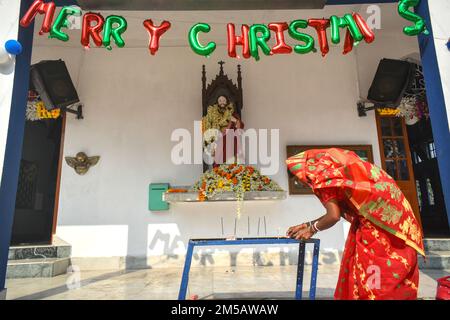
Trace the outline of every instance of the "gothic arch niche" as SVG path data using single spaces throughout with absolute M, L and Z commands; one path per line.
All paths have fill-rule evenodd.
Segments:
M 206 115 L 208 106 L 215 104 L 219 96 L 223 95 L 227 96 L 234 105 L 238 114 L 241 115 L 241 111 L 243 107 L 242 77 L 241 69 L 241 65 L 237 65 L 237 85 L 232 82 L 224 72 L 223 66 L 226 62 L 221 61 L 217 63 L 220 65 L 219 75 L 218 73 L 215 78 L 209 85 L 207 84 L 206 69 L 205 65 L 202 66 L 202 116 Z
M 206 69 L 205 65 L 202 66 L 202 117 L 208 119 L 206 123 L 211 124 L 210 120 L 215 118 L 213 110 L 211 114 L 208 114 L 208 110 L 209 106 L 217 105 L 218 98 L 225 95 L 228 99 L 228 103 L 232 103 L 234 107 L 234 111 L 232 118 L 238 118 L 238 124 L 242 124 L 241 119 L 242 121 L 241 113 L 243 106 L 242 78 L 241 65 L 237 65 L 237 84 L 234 83 L 224 72 L 223 66 L 226 62 L 219 61 L 220 68 L 219 72 L 211 82 L 210 84 L 207 84 Z M 210 158 L 215 147 L 210 147 L 215 144 L 214 139 L 210 141 L 206 137 L 203 146 L 203 151 L 204 153 L 206 148 Z M 204 162 L 203 162 L 203 173 L 212 167 Z M 225 146 L 223 154 L 224 159 L 228 157 L 225 151 Z M 226 144 L 225 139 L 222 143 Z M 206 142 L 207 139 L 210 142 Z

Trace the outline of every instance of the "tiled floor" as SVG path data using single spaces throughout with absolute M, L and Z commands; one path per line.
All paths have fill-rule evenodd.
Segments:
M 145 299 L 177 299 L 181 276 L 181 269 L 147 269 L 143 270 L 115 271 L 89 271 L 50 278 L 20 279 L 11 279 L 7 281 L 7 299 Z M 292 299 L 295 290 L 296 268 L 291 265 L 281 267 L 264 267 L 214 268 L 210 267 L 192 268 L 188 296 L 196 294 L 200 299 L 223 298 L 250 299 L 254 298 L 265 299 Z M 318 299 L 331 299 L 334 292 L 339 266 L 319 266 L 319 271 L 316 294 Z M 429 299 L 435 297 L 436 287 L 436 279 L 449 274 L 449 272 L 434 270 L 426 270 L 421 273 L 419 289 L 419 299 Z M 305 269 L 304 296 L 308 295 L 310 269 Z

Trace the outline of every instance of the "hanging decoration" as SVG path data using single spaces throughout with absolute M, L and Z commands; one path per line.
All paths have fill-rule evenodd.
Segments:
M 409 96 L 410 95 L 403 97 L 398 108 L 397 107 L 398 112 L 397 116 L 404 118 L 406 125 L 413 125 L 423 119 L 429 119 L 429 111 L 427 101 L 425 95 L 421 95 Z
M 21 54 L 23 49 L 23 48 L 20 42 L 14 39 L 8 39 L 4 44 L 0 44 L 0 74 L 6 74 L 10 72 L 9 70 L 13 67 L 15 59 L 16 56 Z
M 35 17 L 38 13 L 41 14 L 45 14 L 44 18 L 39 34 L 42 35 L 50 32 L 53 19 L 56 8 L 55 2 L 50 2 L 46 3 L 42 0 L 35 0 L 20 21 L 20 25 L 23 27 L 27 27 L 33 22 Z
M 111 15 L 106 18 L 104 25 L 103 44 L 108 50 L 112 50 L 111 43 L 111 37 L 113 38 L 117 47 L 121 48 L 125 46 L 125 43 L 122 37 L 122 33 L 126 32 L 127 27 L 127 23 L 126 19 L 121 16 L 115 15 Z
M 338 17 L 334 15 L 330 17 L 331 31 L 331 39 L 334 44 L 340 44 L 340 28 L 347 28 L 347 30 L 355 41 L 359 43 L 363 38 L 363 36 L 356 22 L 351 14 L 347 14 L 342 17 Z
M 251 55 L 256 61 L 260 60 L 258 47 L 260 47 L 262 51 L 265 55 L 271 55 L 271 50 L 267 43 L 270 38 L 270 31 L 268 27 L 262 24 L 255 24 L 250 27 L 249 35 L 250 45 L 250 51 Z
M 163 21 L 160 26 L 156 26 L 154 25 L 152 20 L 148 19 L 143 22 L 144 27 L 146 28 L 149 34 L 149 48 L 151 55 L 155 55 L 159 48 L 159 41 L 162 35 L 171 27 L 171 23 L 168 21 Z
M 366 43 L 370 44 L 371 43 L 375 40 L 375 35 L 373 31 L 368 25 L 367 23 L 361 15 L 357 13 L 353 13 L 352 15 L 357 25 L 361 32 Z M 346 31 L 349 32 L 349 30 Z
M 102 42 L 101 32 L 102 32 L 105 19 L 101 14 L 89 12 L 84 15 L 83 20 L 82 27 L 81 44 L 86 48 L 90 48 L 90 38 L 92 38 L 94 42 L 97 47 L 101 47 L 103 43 Z M 95 21 L 95 25 L 91 24 Z
M 31 121 L 36 121 L 46 119 L 55 119 L 59 118 L 61 114 L 61 110 L 59 109 L 47 110 L 43 102 L 39 100 L 35 101 L 28 101 L 27 103 L 26 114 L 26 120 Z
M 199 33 L 202 32 L 206 33 L 210 32 L 211 28 L 209 24 L 203 23 L 197 23 L 190 29 L 189 34 L 189 43 L 193 51 L 198 54 L 201 55 L 209 57 L 211 54 L 216 48 L 216 43 L 214 42 L 210 42 L 205 46 L 201 45 L 198 38 Z
M 241 27 L 241 36 L 237 36 L 235 30 L 235 25 L 231 23 L 227 24 L 228 44 L 228 55 L 233 58 L 238 57 L 236 51 L 236 46 L 241 44 L 242 48 L 242 56 L 246 59 L 250 58 L 249 33 L 249 26 L 244 23 Z
M 306 54 L 312 51 L 315 51 L 315 42 L 313 37 L 307 34 L 298 31 L 299 27 L 301 29 L 306 29 L 308 26 L 308 21 L 306 20 L 294 20 L 289 26 L 289 34 L 293 39 L 301 41 L 305 43 L 304 45 L 298 45 L 294 46 L 294 51 L 299 54 Z
M 246 59 L 253 57 L 256 61 L 260 60 L 260 52 L 267 56 L 279 54 L 289 54 L 293 52 L 300 54 L 305 54 L 317 51 L 315 47 L 316 42 L 314 37 L 307 33 L 301 31 L 311 28 L 315 29 L 317 36 L 317 43 L 324 58 L 330 51 L 327 35 L 327 29 L 331 27 L 331 42 L 337 44 L 341 42 L 340 33 L 341 28 L 346 28 L 343 54 L 351 52 L 354 46 L 364 39 L 368 44 L 374 41 L 375 35 L 361 15 L 354 13 L 339 17 L 334 15 L 329 18 L 303 20 L 299 19 L 289 22 L 273 22 L 266 24 L 254 24 L 250 26 L 244 23 L 240 27 L 240 33 L 236 33 L 236 26 L 232 23 L 227 23 L 228 56 L 234 58 L 242 57 Z M 125 46 L 123 35 L 127 28 L 127 21 L 124 17 L 117 15 L 110 15 L 106 19 L 99 13 L 88 12 L 84 14 L 81 33 L 81 44 L 86 48 L 90 48 L 91 39 L 97 47 L 105 47 L 110 51 L 112 39 L 119 49 Z M 28 27 L 34 20 L 37 14 L 44 15 L 39 34 L 50 33 L 49 37 L 58 39 L 62 41 L 69 41 L 69 36 L 61 30 L 69 26 L 68 17 L 72 15 L 82 15 L 81 10 L 76 7 L 70 6 L 63 7 L 53 22 L 56 6 L 53 1 L 35 0 L 20 21 L 21 27 Z M 217 49 L 216 43 L 212 41 L 204 45 L 199 39 L 200 33 L 208 33 L 212 30 L 209 24 L 200 22 L 193 25 L 188 32 L 188 39 L 190 47 L 196 54 L 208 57 Z M 151 55 L 155 55 L 159 49 L 161 37 L 171 28 L 171 23 L 165 19 L 159 26 L 155 25 L 151 19 L 145 19 L 143 24 L 149 35 L 149 43 L 148 47 Z M 399 2 L 399 11 L 403 17 L 416 23 L 414 26 L 404 28 L 411 34 L 418 32 L 426 32 L 424 20 L 417 15 L 409 11 L 409 8 L 418 4 L 420 0 L 404 0 Z M 301 42 L 293 45 L 288 44 L 286 34 L 292 39 Z M 271 47 L 268 43 L 273 32 L 275 44 Z M 237 53 L 237 46 L 241 46 L 242 50 L 241 57 Z
M 66 18 L 72 15 L 79 16 L 81 16 L 81 12 L 82 11 L 77 8 L 67 6 L 62 8 L 52 27 L 50 31 L 50 38 L 56 38 L 62 41 L 66 42 L 69 40 L 69 36 L 65 33 L 60 30 L 63 28 L 68 28 L 69 26 L 69 22 Z
M 418 113 L 416 105 L 416 99 L 413 97 L 404 97 L 401 101 L 401 102 L 398 108 L 397 107 L 398 112 L 397 116 L 402 117 L 404 117 L 406 125 L 412 125 L 416 124 L 419 120 Z
M 276 54 L 290 54 L 292 51 L 292 47 L 286 44 L 284 34 L 285 31 L 289 29 L 289 25 L 285 22 L 281 22 L 283 23 L 270 23 L 268 26 L 271 31 L 275 32 L 276 36 L 276 45 L 271 49 L 271 53 Z
M 398 115 L 400 111 L 396 108 L 378 108 L 377 111 L 380 116 L 396 116 Z
M 316 29 L 321 52 L 323 57 L 324 57 L 328 54 L 329 50 L 329 46 L 326 32 L 327 28 L 329 28 L 330 24 L 330 20 L 328 19 L 309 19 L 307 24 L 315 29 Z
M 375 39 L 375 34 L 370 28 L 367 23 L 362 17 L 362 16 L 357 13 L 353 13 L 352 16 L 361 32 L 364 39 L 366 43 L 372 43 Z M 352 51 L 355 41 L 349 29 L 348 31 L 347 29 L 344 44 L 344 48 L 343 53 L 344 55 Z
M 411 7 L 416 7 L 420 4 L 420 0 L 401 0 L 398 5 L 398 11 L 399 15 L 405 19 L 414 23 L 414 25 L 410 26 L 404 27 L 403 31 L 406 35 L 410 36 L 414 36 L 418 35 L 422 33 L 428 36 L 429 32 L 426 28 L 426 24 L 424 19 L 419 15 L 409 10 Z

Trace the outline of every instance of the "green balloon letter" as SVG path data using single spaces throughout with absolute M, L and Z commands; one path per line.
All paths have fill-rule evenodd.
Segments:
M 208 33 L 211 29 L 211 28 L 208 24 L 202 23 L 197 23 L 190 29 L 189 34 L 189 42 L 191 47 L 194 52 L 200 55 L 205 56 L 209 56 L 216 48 L 216 43 L 212 42 L 209 43 L 205 46 L 201 45 L 198 38 L 199 32 L 203 32 Z
M 270 38 L 270 32 L 269 28 L 265 25 L 261 24 L 255 24 L 250 27 L 249 34 L 250 52 L 257 62 L 260 59 L 259 54 L 258 47 L 261 47 L 261 49 L 265 55 L 270 55 L 271 51 L 270 47 L 267 44 L 267 42 Z M 260 37 L 257 33 L 261 33 Z
M 301 41 L 306 43 L 303 45 L 297 45 L 294 47 L 294 51 L 299 54 L 306 54 L 312 51 L 314 51 L 314 46 L 315 42 L 313 37 L 307 34 L 297 31 L 298 28 L 305 29 L 308 27 L 308 21 L 304 20 L 295 20 L 290 23 L 289 28 L 289 34 L 293 39 Z
M 49 37 L 52 38 L 56 38 L 62 41 L 67 41 L 69 40 L 69 36 L 65 33 L 60 30 L 63 28 L 68 28 L 69 26 L 69 22 L 66 18 L 71 15 L 81 16 L 81 10 L 77 9 L 78 8 L 70 7 L 67 6 L 62 8 L 52 27 L 51 28 Z
M 331 29 L 331 38 L 333 43 L 336 44 L 340 43 L 340 28 L 348 28 L 349 31 L 354 41 L 359 42 L 363 40 L 363 36 L 356 22 L 351 14 L 347 14 L 343 17 L 338 17 L 334 15 L 330 17 Z
M 115 15 L 111 15 L 106 18 L 104 26 L 103 45 L 109 50 L 111 50 L 111 37 L 113 38 L 117 47 L 121 48 L 125 46 L 125 43 L 121 35 L 127 30 L 127 23 L 126 19 L 120 16 Z M 115 23 L 118 27 L 113 27 Z
M 404 33 L 409 36 L 415 36 L 421 34 L 419 33 L 423 33 L 426 35 L 430 34 L 426 28 L 426 24 L 424 19 L 418 15 L 408 10 L 410 7 L 414 7 L 419 6 L 420 0 L 400 0 L 398 7 L 398 12 L 400 16 L 407 20 L 415 23 L 415 26 L 408 26 L 403 29 Z

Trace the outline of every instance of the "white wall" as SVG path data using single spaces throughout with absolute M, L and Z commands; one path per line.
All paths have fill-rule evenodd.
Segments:
M 439 68 L 447 113 L 447 117 L 450 131 L 450 76 L 448 71 L 450 68 L 449 50 L 446 45 L 449 40 L 450 34 L 450 22 L 449 18 L 450 6 L 450 2 L 445 0 L 429 0 L 430 17 L 432 25 L 437 59 Z
M 201 118 L 201 65 L 206 63 L 209 80 L 218 72 L 218 60 L 226 60 L 225 71 L 232 79 L 236 80 L 236 64 L 242 64 L 244 92 L 243 119 L 247 128 L 280 128 L 280 171 L 272 177 L 287 191 L 288 185 L 285 161 L 286 154 L 285 147 L 290 144 L 372 144 L 376 163 L 380 162 L 374 114 L 370 112 L 366 118 L 357 118 L 356 103 L 360 95 L 357 83 L 359 77 L 363 88 L 372 80 L 377 63 L 383 56 L 400 57 L 405 52 L 414 51 L 413 45 L 395 54 L 385 49 L 399 44 L 398 38 L 392 36 L 389 30 L 377 30 L 377 41 L 370 45 L 363 44 L 346 57 L 341 54 L 342 48 L 332 45 L 330 54 L 324 59 L 320 54 L 262 57 L 260 62 L 249 60 L 232 60 L 226 56 L 226 22 L 243 23 L 289 21 L 299 18 L 320 17 L 360 10 L 360 6 L 331 6 L 324 10 L 308 11 L 203 12 L 171 13 L 123 12 L 129 23 L 125 48 L 109 51 L 94 48 L 84 52 L 79 43 L 79 31 L 70 31 L 71 39 L 67 44 L 36 35 L 33 61 L 62 58 L 66 61 L 84 106 L 85 119 L 80 121 L 70 115 L 67 123 L 64 155 L 73 155 L 80 151 L 101 156 L 101 161 L 84 176 L 78 176 L 68 165 L 63 165 L 57 234 L 73 245 L 73 256 L 135 256 L 184 253 L 186 240 L 190 238 L 221 236 L 220 218 L 224 217 L 227 234 L 233 233 L 235 203 L 215 203 L 173 204 L 168 212 L 148 212 L 147 207 L 149 182 L 168 182 L 174 185 L 193 184 L 201 173 L 201 166 L 174 166 L 170 160 L 171 149 L 175 144 L 170 141 L 171 132 L 178 127 L 193 130 L 193 121 Z M 247 215 L 251 216 L 252 236 L 256 235 L 257 219 L 266 216 L 268 236 L 283 234 L 289 226 L 318 217 L 325 210 L 314 196 L 289 196 L 287 200 L 278 202 L 246 202 L 237 236 L 247 236 Z M 187 32 L 192 24 L 199 21 L 212 22 L 213 31 L 204 37 L 205 41 L 214 39 L 219 46 L 210 59 L 195 55 L 187 46 Z M 146 33 L 141 24 L 144 19 L 152 17 L 156 22 L 167 18 L 174 26 L 163 38 L 161 48 L 156 56 L 151 56 L 146 48 L 147 42 Z M 342 249 L 345 237 L 342 223 L 318 235 L 322 241 L 322 248 Z M 156 239 L 165 239 L 165 245 L 152 243 Z M 401 33 L 402 20 L 397 25 Z M 402 38 L 402 45 L 410 40 Z M 396 10 L 393 5 L 387 10 Z
M 3 170 L 3 166 L 9 122 L 12 95 L 14 79 L 14 67 L 12 63 L 11 68 L 1 66 L 4 72 L 0 72 L 0 184 Z M 0 46 L 3 46 L 7 40 L 17 40 L 19 14 L 20 8 L 20 1 L 0 1 Z

